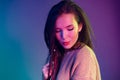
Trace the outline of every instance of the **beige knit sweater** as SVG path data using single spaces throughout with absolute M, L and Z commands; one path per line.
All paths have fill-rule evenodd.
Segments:
M 64 57 L 60 67 L 60 69 L 57 76 L 57 80 L 101 80 L 101 78 L 99 66 L 98 62 L 94 53 L 93 50 L 86 45 L 81 48 L 71 51 L 67 52 Z

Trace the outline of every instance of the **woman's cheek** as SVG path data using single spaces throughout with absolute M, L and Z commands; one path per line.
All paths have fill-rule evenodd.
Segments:
M 59 42 L 60 38 L 60 34 L 58 33 L 56 33 L 56 38 Z

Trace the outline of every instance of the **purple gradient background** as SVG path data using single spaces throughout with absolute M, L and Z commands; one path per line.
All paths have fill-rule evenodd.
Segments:
M 1 0 L 0 3 L 0 80 L 41 80 L 41 73 L 42 65 L 43 67 L 48 52 L 44 40 L 43 32 L 46 19 L 49 11 L 52 6 L 53 5 L 60 1 L 61 0 L 9 0 Z M 94 42 L 95 48 L 95 52 L 99 62 L 101 70 L 102 80 L 120 80 L 120 69 L 119 62 L 120 52 L 119 43 L 120 39 L 119 34 L 120 34 L 119 30 L 120 12 L 119 4 L 120 0 L 98 0 L 100 1 L 94 0 L 73 0 L 83 8 L 86 13 L 87 14 L 95 34 L 95 38 Z

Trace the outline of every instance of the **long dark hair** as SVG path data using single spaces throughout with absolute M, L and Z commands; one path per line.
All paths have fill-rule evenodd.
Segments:
M 50 70 L 54 71 L 53 72 L 51 78 L 53 80 L 57 79 L 56 78 L 56 76 L 58 72 L 62 58 L 63 58 L 65 50 L 64 49 L 59 43 L 56 38 L 55 35 L 55 27 L 56 19 L 61 15 L 64 13 L 73 13 L 75 16 L 76 20 L 78 23 L 78 24 L 82 23 L 83 25 L 81 32 L 79 34 L 78 42 L 82 42 L 89 46 L 91 48 L 92 48 L 91 35 L 91 30 L 90 25 L 86 16 L 86 15 L 82 9 L 76 4 L 73 1 L 69 0 L 63 0 L 61 1 L 57 4 L 52 7 L 48 15 L 47 20 L 45 25 L 44 34 L 44 38 L 47 46 L 49 50 L 49 54 L 50 52 L 49 56 Z

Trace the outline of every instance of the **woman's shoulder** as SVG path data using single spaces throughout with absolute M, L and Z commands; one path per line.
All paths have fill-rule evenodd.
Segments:
M 83 47 L 82 45 L 82 47 L 77 49 L 76 51 L 75 49 L 75 59 L 78 61 L 83 60 L 86 59 L 84 60 L 88 59 L 93 58 L 93 56 L 95 56 L 95 54 L 93 50 L 88 46 L 87 46 L 85 43 Z
M 80 55 L 83 53 L 85 54 L 86 53 L 94 53 L 94 52 L 89 46 L 82 42 L 77 42 L 73 48 L 74 48 L 73 51 L 74 52 L 77 54 L 81 54 Z
M 82 46 L 80 48 L 76 49 L 78 55 L 79 54 L 84 54 L 87 53 L 85 54 L 94 53 L 93 49 L 91 49 L 88 45 L 84 44 L 82 44 Z

